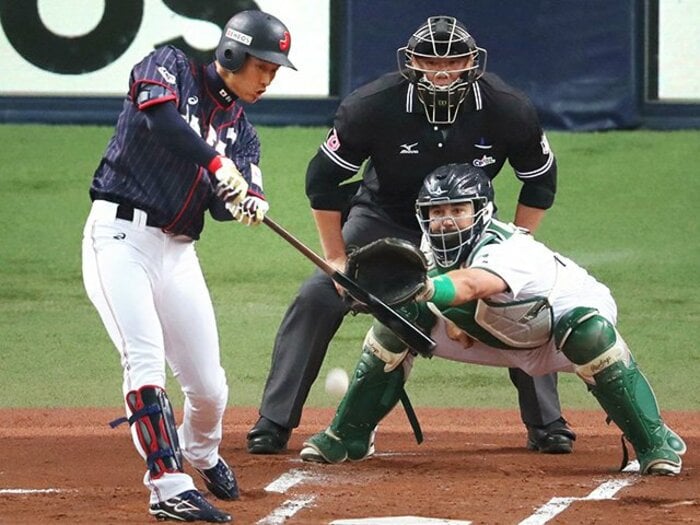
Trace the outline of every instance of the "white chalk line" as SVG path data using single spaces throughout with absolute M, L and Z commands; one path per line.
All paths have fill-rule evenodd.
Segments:
M 268 492 L 284 493 L 292 487 L 300 483 L 311 476 L 306 472 L 300 469 L 292 469 L 282 475 L 271 483 L 266 486 L 264 490 Z
M 544 505 L 540 507 L 530 516 L 518 524 L 520 525 L 543 525 L 564 511 L 573 503 L 577 501 L 597 501 L 614 499 L 615 494 L 621 489 L 634 483 L 638 480 L 640 476 L 633 476 L 623 478 L 607 480 L 597 487 L 589 494 L 583 497 L 553 497 Z M 311 505 L 315 500 L 315 496 L 307 495 L 301 495 L 294 499 L 287 500 L 265 517 L 256 523 L 259 525 L 279 525 L 302 509 Z M 370 518 L 355 520 L 335 520 L 330 524 L 343 525 L 350 525 L 354 523 L 367 525 L 376 524 L 422 523 L 469 524 L 469 521 L 442 520 L 438 518 L 425 518 L 413 516 L 402 516 L 400 517 Z M 283 474 L 265 487 L 264 491 L 283 494 L 293 487 L 299 485 L 308 480 L 321 480 L 321 477 L 306 470 L 295 468 Z M 629 473 L 639 473 L 639 462 L 631 461 L 622 472 Z M 405 521 L 409 518 L 416 521 Z M 382 454 L 388 456 L 394 454 Z
M 428 518 L 417 516 L 393 516 L 389 517 L 377 517 L 353 519 L 344 519 L 331 521 L 329 525 L 471 525 L 472 521 L 455 520 L 435 518 Z
M 639 477 L 631 477 L 609 480 L 601 484 L 588 495 L 584 497 L 556 497 L 552 498 L 544 505 L 540 507 L 529 517 L 519 523 L 519 525 L 541 525 L 546 523 L 568 508 L 573 502 L 580 501 L 597 501 L 613 499 L 614 495 L 621 489 L 638 481 Z
M 5 494 L 11 495 L 38 494 L 43 494 L 56 493 L 67 492 L 66 490 L 54 488 L 40 489 L 28 489 L 16 488 L 14 489 L 0 489 L 0 495 Z
M 280 525 L 293 516 L 300 510 L 312 504 L 316 496 L 305 495 L 301 495 L 295 499 L 287 500 L 262 519 L 257 522 L 257 525 Z M 265 487 L 264 491 L 284 494 L 288 490 L 306 480 L 321 478 L 301 469 L 292 469 L 283 474 Z
M 278 525 L 283 523 L 288 519 L 295 515 L 298 511 L 310 505 L 315 500 L 315 496 L 302 496 L 291 500 L 287 500 L 280 506 L 275 509 L 264 518 L 258 521 L 256 525 Z

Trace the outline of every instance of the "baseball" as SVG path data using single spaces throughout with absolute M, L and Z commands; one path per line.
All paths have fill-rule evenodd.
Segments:
M 328 394 L 335 397 L 342 397 L 348 389 L 349 381 L 349 377 L 345 370 L 338 368 L 333 368 L 327 374 L 325 384 L 325 389 Z

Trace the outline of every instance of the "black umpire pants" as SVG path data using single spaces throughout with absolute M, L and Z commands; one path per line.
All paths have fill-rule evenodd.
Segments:
M 271 366 L 263 394 L 259 414 L 285 428 L 294 428 L 299 425 L 303 407 L 313 384 L 317 377 L 329 345 L 349 310 L 347 303 L 339 296 L 330 277 L 318 270 L 304 283 L 285 314 L 277 334 L 272 355 Z M 533 378 L 519 369 L 509 369 L 511 380 L 517 389 L 522 420 L 525 424 L 538 426 L 550 423 L 561 416 L 557 388 L 557 375 L 553 374 Z M 343 227 L 343 236 L 348 247 L 364 245 L 383 237 L 398 237 L 420 245 L 420 232 L 412 229 L 403 228 L 382 213 L 360 204 L 353 206 Z

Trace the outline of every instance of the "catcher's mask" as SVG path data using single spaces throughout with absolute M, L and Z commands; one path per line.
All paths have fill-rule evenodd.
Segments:
M 466 260 L 481 235 L 492 219 L 493 213 L 493 190 L 491 181 L 483 170 L 468 164 L 449 164 L 438 168 L 427 176 L 419 192 L 416 204 L 416 215 L 424 235 L 430 241 L 430 246 L 436 264 L 444 268 L 451 268 Z M 443 213 L 436 217 L 431 217 L 431 208 L 448 204 L 439 210 L 449 210 L 449 206 L 454 206 L 467 203 L 471 205 L 471 214 L 456 216 Z
M 257 10 L 247 10 L 238 13 L 231 18 L 224 27 L 220 40 L 215 52 L 216 60 L 225 68 L 235 72 L 243 66 L 247 55 L 282 66 L 297 70 L 288 57 L 291 44 L 291 36 L 286 26 L 277 18 L 267 13 Z
M 464 25 L 453 17 L 447 16 L 435 16 L 430 18 L 413 33 L 406 46 L 397 50 L 398 67 L 402 75 L 416 86 L 419 100 L 423 104 L 428 121 L 433 124 L 451 124 L 455 121 L 458 111 L 468 92 L 472 83 L 482 75 L 485 69 L 487 53 L 485 49 L 478 47 Z M 422 68 L 418 62 L 422 59 L 464 59 L 464 66 L 446 71 Z M 445 77 L 458 72 L 460 76 L 449 85 L 437 85 L 427 78 L 427 73 Z

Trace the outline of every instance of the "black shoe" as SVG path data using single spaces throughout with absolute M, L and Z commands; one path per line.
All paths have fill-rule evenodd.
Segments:
M 292 430 L 279 425 L 264 417 L 260 417 L 258 421 L 247 435 L 247 449 L 250 454 L 275 454 L 286 450 L 288 441 Z
M 220 457 L 217 463 L 214 467 L 205 470 L 195 469 L 204 480 L 207 488 L 213 495 L 222 500 L 238 500 L 240 495 L 236 478 L 233 471 L 221 457 Z
M 560 418 L 549 424 L 544 426 L 533 426 L 527 425 L 528 434 L 527 445 L 527 449 L 549 454 L 564 454 L 571 453 L 573 448 L 573 442 L 576 438 L 576 434 L 568 425 L 564 418 Z
M 190 490 L 182 493 L 165 501 L 150 505 L 149 511 L 157 520 L 162 521 L 170 520 L 175 521 L 184 521 L 188 522 L 197 521 L 201 521 L 219 523 L 232 522 L 232 516 L 219 510 L 212 505 L 196 490 Z

